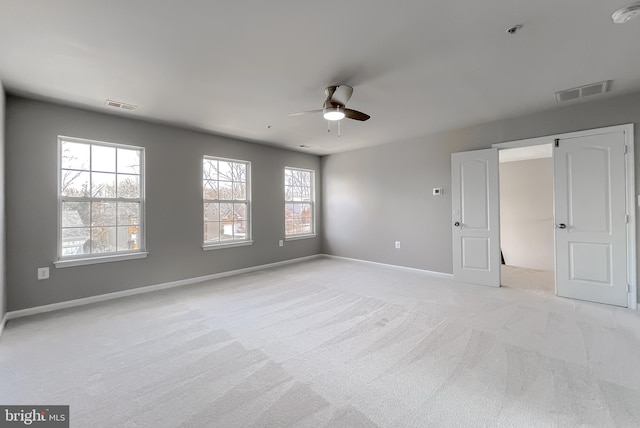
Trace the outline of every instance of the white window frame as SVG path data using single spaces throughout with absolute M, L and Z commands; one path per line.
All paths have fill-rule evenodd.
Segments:
M 214 250 L 226 248 L 253 245 L 252 235 L 252 227 L 253 223 L 252 218 L 251 187 L 251 161 L 234 159 L 208 155 L 202 156 L 201 171 L 201 188 L 203 216 L 202 219 L 202 246 L 203 250 Z M 232 199 L 228 200 L 224 199 L 205 199 L 204 194 L 204 181 L 207 180 L 204 175 L 204 160 L 211 160 L 236 163 L 246 165 L 245 199 Z M 241 240 L 221 241 L 205 241 L 205 217 L 204 206 L 208 203 L 230 203 L 234 204 L 243 203 L 246 205 L 246 216 L 245 239 Z
M 143 258 L 147 257 L 146 244 L 145 177 L 145 151 L 143 147 L 134 146 L 67 136 L 58 136 L 57 169 L 57 182 L 58 218 L 57 233 L 58 259 L 54 263 L 55 268 L 61 268 L 93 264 Z M 139 199 L 125 198 L 85 197 L 71 197 L 62 195 L 62 148 L 63 142 L 80 143 L 95 146 L 109 147 L 140 151 L 139 179 L 140 195 Z M 136 202 L 140 204 L 139 245 L 138 249 L 79 255 L 63 256 L 62 227 L 62 210 L 64 201 L 91 202 L 122 202 L 127 203 Z M 91 157 L 88 172 L 92 172 Z
M 284 232 L 286 241 L 290 241 L 311 238 L 316 238 L 316 214 L 315 191 L 315 176 L 316 172 L 315 170 L 285 166 L 284 171 L 283 187 L 284 193 L 284 212 L 285 216 L 284 221 Z M 307 233 L 291 234 L 287 234 L 286 225 L 286 205 L 291 203 L 306 204 L 311 204 L 311 231 Z M 287 200 L 286 193 L 286 189 L 287 185 L 286 180 L 286 170 L 307 172 L 310 173 L 310 183 L 309 187 L 310 197 L 310 201 L 299 201 Z

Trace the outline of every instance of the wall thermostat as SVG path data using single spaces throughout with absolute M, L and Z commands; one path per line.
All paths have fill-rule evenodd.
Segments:
M 434 196 L 438 196 L 442 195 L 443 191 L 443 188 L 441 187 L 437 188 L 433 188 L 433 194 Z

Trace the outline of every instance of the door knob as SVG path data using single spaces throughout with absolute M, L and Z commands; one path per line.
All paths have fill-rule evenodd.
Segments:
M 562 223 L 561 223 L 556 226 L 560 229 L 565 229 L 567 227 L 566 224 Z
M 460 224 L 457 220 L 454 224 L 454 226 L 459 227 L 460 225 Z

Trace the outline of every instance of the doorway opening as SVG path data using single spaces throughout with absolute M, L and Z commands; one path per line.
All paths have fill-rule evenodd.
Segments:
M 553 159 L 552 144 L 538 145 L 499 150 L 500 208 L 500 236 L 502 264 L 501 269 L 501 286 L 522 289 L 538 294 L 555 295 L 554 226 L 553 193 Z

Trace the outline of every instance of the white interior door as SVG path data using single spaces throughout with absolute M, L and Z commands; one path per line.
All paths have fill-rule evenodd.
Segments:
M 626 225 L 625 142 L 624 132 L 610 133 L 557 140 L 557 145 L 554 149 L 554 169 L 556 268 L 556 291 L 559 296 L 623 306 L 628 306 Z
M 490 149 L 457 153 L 452 153 L 452 223 L 453 245 L 453 272 L 455 280 L 476 284 L 500 287 L 499 203 L 498 149 Z

